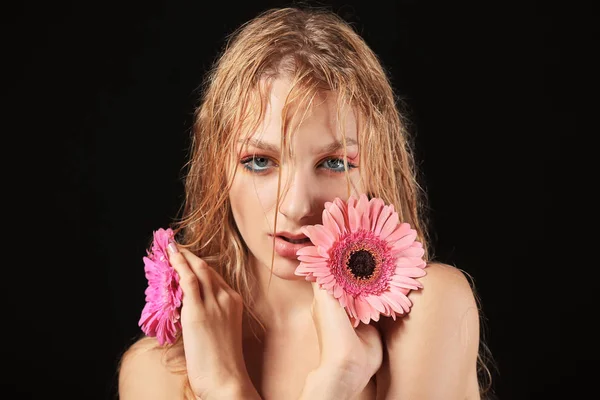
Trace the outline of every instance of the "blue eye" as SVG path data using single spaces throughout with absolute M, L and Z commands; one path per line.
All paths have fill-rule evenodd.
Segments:
M 339 158 L 331 158 L 333 159 L 328 159 L 321 163 L 320 165 L 321 165 L 325 168 L 330 170 L 333 172 L 345 172 L 344 160 Z M 348 169 L 351 169 L 357 167 L 349 162 L 348 163 Z
M 265 173 L 270 169 L 277 166 L 270 158 L 256 155 L 254 156 L 246 157 L 240 162 L 245 169 L 253 173 Z M 344 164 L 344 160 L 340 158 L 331 158 L 323 161 L 317 166 L 319 167 L 335 173 L 341 173 L 346 171 Z M 348 161 L 348 170 L 355 168 L 357 166 L 349 162 Z
M 264 172 L 272 166 L 268 164 L 273 162 L 267 157 L 256 156 L 252 156 L 245 159 L 240 162 L 247 170 L 254 172 Z

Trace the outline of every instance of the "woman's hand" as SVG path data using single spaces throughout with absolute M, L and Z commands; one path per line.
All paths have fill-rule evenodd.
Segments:
M 168 246 L 170 263 L 179 275 L 179 283 L 183 292 L 181 320 L 188 377 L 195 396 L 204 400 L 223 398 L 242 398 L 252 398 L 251 393 L 259 398 L 250 380 L 244 363 L 242 347 L 242 324 L 243 302 L 241 296 L 231 288 L 227 284 L 219 274 L 204 261 L 186 249 L 179 247 L 172 241 Z
M 371 378 L 382 365 L 383 349 L 381 336 L 377 328 L 372 325 L 360 324 L 355 329 L 345 310 L 336 299 L 325 290 L 321 289 L 318 284 L 313 282 L 314 299 L 311 311 L 317 332 L 321 355 L 319 367 L 311 373 L 308 379 L 312 379 L 315 386 L 327 387 L 332 396 L 326 398 L 350 398 L 359 394 L 366 386 Z M 310 389 L 305 387 L 303 398 L 309 396 Z

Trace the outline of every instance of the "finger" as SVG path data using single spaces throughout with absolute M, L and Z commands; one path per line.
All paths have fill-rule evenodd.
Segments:
M 382 360 L 382 349 L 383 339 L 381 333 L 378 328 L 372 325 L 362 323 L 356 328 L 356 332 L 359 338 L 367 345 L 369 349 L 369 353 L 376 357 L 373 358 L 373 362 L 377 365 L 380 365 Z
M 216 296 L 219 307 L 223 310 L 228 313 L 235 313 L 236 315 L 243 310 L 243 302 L 241 296 L 231 289 L 221 288 L 218 292 Z
M 243 305 L 244 303 L 242 295 L 238 292 L 225 283 L 223 279 L 224 286 L 222 286 L 223 292 L 227 293 L 229 299 L 235 302 L 239 303 Z M 220 275 L 216 274 L 220 277 Z
M 238 310 L 243 309 L 243 298 L 239 293 L 229 286 L 222 275 L 213 268 L 208 266 L 208 270 L 212 278 L 213 287 L 212 288 L 215 298 L 220 307 L 222 307 L 228 310 L 236 309 Z
M 205 303 L 215 301 L 213 285 L 213 276 L 211 273 L 211 269 L 205 261 L 198 257 L 190 251 L 184 248 L 180 248 L 180 254 L 186 259 L 187 263 L 199 282 L 201 298 Z
M 317 282 L 311 282 L 311 285 L 313 290 L 314 298 L 316 301 L 323 300 L 325 296 L 323 295 L 328 294 L 324 288 L 323 290 Z
M 200 283 L 196 275 L 189 265 L 186 258 L 183 255 L 174 241 L 168 244 L 169 262 L 176 271 L 179 276 L 179 284 L 183 292 L 182 302 L 185 303 L 194 305 L 202 310 L 203 306 L 200 292 L 201 290 Z
M 344 311 L 338 299 L 337 299 L 325 289 L 321 288 L 319 284 L 315 282 L 311 283 L 313 290 L 315 307 L 324 312 L 334 312 L 341 313 L 341 311 Z
M 381 337 L 380 333 L 376 326 L 368 324 L 361 323 L 355 330 L 358 336 L 366 343 L 371 347 L 373 347 Z
M 240 297 L 242 296 L 227 283 L 222 275 L 215 269 L 207 265 L 207 268 L 210 273 L 212 278 L 213 290 L 215 294 L 219 292 L 219 290 L 223 290 L 233 298 Z
M 209 269 L 213 278 L 213 282 L 217 288 L 218 287 L 225 289 L 230 288 L 228 284 L 225 281 L 222 275 L 215 269 L 211 267 L 209 267 Z

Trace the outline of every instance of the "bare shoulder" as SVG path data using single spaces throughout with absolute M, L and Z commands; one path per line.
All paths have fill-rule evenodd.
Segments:
M 424 287 L 410 292 L 408 296 L 413 304 L 409 313 L 395 321 L 391 318 L 381 318 L 380 323 L 381 331 L 384 337 L 387 351 L 387 357 L 378 377 L 378 388 L 381 398 L 435 398 L 454 399 L 477 398 L 477 389 L 476 366 L 479 342 L 479 311 L 472 287 L 466 274 L 456 267 L 439 263 L 431 263 L 426 268 L 427 275 L 418 279 Z
M 420 290 L 412 291 L 408 296 L 413 303 L 413 307 L 406 321 L 406 326 L 417 331 L 429 330 L 435 328 L 437 333 L 431 331 L 430 335 L 455 335 L 460 336 L 462 342 L 466 345 L 466 341 L 477 342 L 474 338 L 479 336 L 479 311 L 473 290 L 465 272 L 456 267 L 441 263 L 430 263 L 426 269 L 427 274 L 419 279 L 423 286 Z
M 425 270 L 427 274 L 418 280 L 425 286 L 422 289 L 409 293 L 409 298 L 416 302 L 427 302 L 429 305 L 441 307 L 468 307 L 475 306 L 475 297 L 470 283 L 465 272 L 454 266 L 441 263 L 430 263 Z
M 134 343 L 123 355 L 119 366 L 118 385 L 119 396 L 120 400 L 139 399 L 148 399 L 183 398 L 185 375 L 181 372 L 185 371 L 185 361 L 182 350 L 176 346 L 168 349 L 158 346 L 155 338 L 145 337 Z
M 413 304 L 410 313 L 402 318 L 403 324 L 395 324 L 390 318 L 382 319 L 382 328 L 386 330 L 402 327 L 406 329 L 412 326 L 424 329 L 431 329 L 430 323 L 434 320 L 441 322 L 440 318 L 447 321 L 453 320 L 457 322 L 464 322 L 464 318 L 471 318 L 471 322 L 478 326 L 478 309 L 474 293 L 466 273 L 456 267 L 441 263 L 429 263 L 425 270 L 428 274 L 418 279 L 422 284 L 423 288 L 411 291 L 407 296 Z M 448 328 L 455 324 L 447 324 Z

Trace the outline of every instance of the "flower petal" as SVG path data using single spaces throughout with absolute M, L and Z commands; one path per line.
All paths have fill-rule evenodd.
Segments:
M 334 292 L 333 294 L 336 299 L 337 299 L 342 295 L 344 291 L 342 287 L 343 286 L 337 285 L 334 288 Z
M 381 313 L 386 313 L 386 309 L 384 305 L 381 301 L 378 296 L 374 295 L 367 295 L 369 296 L 365 296 L 366 301 L 375 309 Z
M 385 204 L 382 199 L 378 198 L 374 198 L 370 200 L 370 206 L 369 215 L 371 222 L 370 230 L 374 232 L 380 214 L 383 209 L 385 205 Z
M 311 263 L 321 263 L 327 261 L 321 256 L 320 255 L 315 257 L 306 255 L 299 255 L 301 256 L 297 256 L 297 259 L 302 262 Z
M 399 251 L 401 256 L 412 257 L 416 257 L 421 258 L 424 254 L 424 250 L 421 246 L 412 246 Z M 392 252 L 398 252 L 398 250 L 396 250 L 396 246 L 398 246 L 398 241 L 392 248 Z
M 385 239 L 389 242 L 388 243 L 392 244 L 396 241 L 405 236 L 410 230 L 410 224 L 404 222 L 400 224 L 396 227 L 396 229 Z
M 404 312 L 408 313 L 409 312 L 412 305 L 412 301 L 403 293 L 398 291 L 388 291 L 389 296 L 393 298 L 395 301 L 401 305 L 404 311 Z
M 323 288 L 330 292 L 332 288 L 336 285 L 337 285 L 337 283 L 334 278 L 334 280 L 327 282 L 326 282 L 322 284 Z
M 358 214 L 359 219 L 360 223 L 360 228 L 366 230 L 370 230 L 370 222 L 369 213 L 370 205 L 369 200 L 366 194 L 361 194 L 361 195 L 355 208 Z
M 358 211 L 361 218 L 363 214 L 366 214 L 368 218 L 369 205 L 369 201 L 368 198 L 365 194 L 361 194 L 357 203 L 354 208 Z
M 331 274 L 323 276 L 319 277 L 318 276 L 317 282 L 322 285 L 325 284 L 335 281 L 335 276 Z
M 396 260 L 395 264 L 396 268 L 406 268 L 417 267 L 422 264 L 423 260 L 421 258 L 413 257 L 398 257 Z
M 424 276 L 427 274 L 425 270 L 426 269 L 415 267 L 405 267 L 401 268 L 396 268 L 394 272 L 398 275 L 411 277 L 416 278 Z
M 358 317 L 363 323 L 368 324 L 370 319 L 371 313 L 371 309 L 368 303 L 363 300 L 362 296 L 360 296 L 355 299 L 355 303 L 358 316 Z
M 333 245 L 334 241 L 333 235 L 326 229 L 322 225 L 316 224 L 318 225 L 312 225 L 304 226 L 300 229 L 306 236 L 310 238 L 311 242 L 315 245 L 324 247 L 329 248 Z
M 302 256 L 320 257 L 317 246 L 306 246 L 297 251 L 296 254 L 297 256 L 304 255 Z
M 389 216 L 390 216 L 392 212 L 390 206 L 384 206 L 378 218 L 377 222 L 373 231 L 376 235 L 380 235 L 382 229 Z
M 417 234 L 416 230 L 412 229 L 410 229 L 408 233 L 403 237 L 395 242 L 392 247 L 392 252 L 397 252 L 402 251 L 408 248 L 412 245 L 416 238 Z
M 334 220 L 340 229 L 340 234 L 346 234 L 348 230 L 347 229 L 348 224 L 347 223 L 346 218 L 343 211 L 337 203 L 332 203 L 327 209 Z
M 417 280 L 411 277 L 402 275 L 394 274 L 388 284 L 398 287 L 416 290 L 424 286 Z
M 347 295 L 346 297 L 347 307 L 347 311 L 350 315 L 351 317 L 356 318 L 357 318 L 357 316 L 355 306 L 355 298 L 351 295 Z
M 339 299 L 338 299 L 341 306 L 345 308 L 347 303 L 347 298 L 348 294 L 345 292 L 343 292 Z
M 402 306 L 396 299 L 393 295 L 392 297 L 390 291 L 386 291 L 386 292 L 381 293 L 380 297 L 390 306 L 393 311 L 399 314 L 403 314 L 404 310 Z
M 334 198 L 334 203 L 338 208 L 342 214 L 344 218 L 344 226 L 348 229 L 349 226 L 348 215 L 347 211 L 349 206 L 347 203 L 343 202 L 340 198 L 336 198 L 335 200 Z
M 350 232 L 354 233 L 360 229 L 361 225 L 360 217 L 354 207 L 350 206 L 348 208 L 348 212 L 349 224 Z
M 334 240 L 338 240 L 340 236 L 341 232 L 340 228 L 336 221 L 331 214 L 327 209 L 324 209 L 322 214 L 323 224 L 326 229 L 330 232 L 331 232 L 334 238 Z
M 367 213 L 363 213 L 361 219 L 361 223 L 360 225 L 363 230 L 370 230 L 371 221 L 370 220 Z
M 370 318 L 374 321 L 376 322 L 379 321 L 381 314 L 375 310 L 373 309 L 371 309 L 371 314 Z
M 347 201 L 346 204 L 347 202 L 348 207 L 355 207 L 357 202 L 357 201 L 356 197 L 352 196 L 350 196 Z
M 398 213 L 397 212 L 393 212 L 386 221 L 380 233 L 380 235 L 381 239 L 385 240 L 391 233 L 395 231 L 398 225 L 399 219 Z
M 308 273 L 312 273 L 321 271 L 326 270 L 324 271 L 329 271 L 329 267 L 328 263 L 324 262 L 320 263 L 311 263 L 301 262 L 295 270 L 295 274 L 299 276 L 303 276 Z
M 328 250 L 324 248 L 319 246 L 318 248 L 317 246 L 318 254 L 325 259 L 329 260 L 330 256 L 329 257 L 329 252 Z

